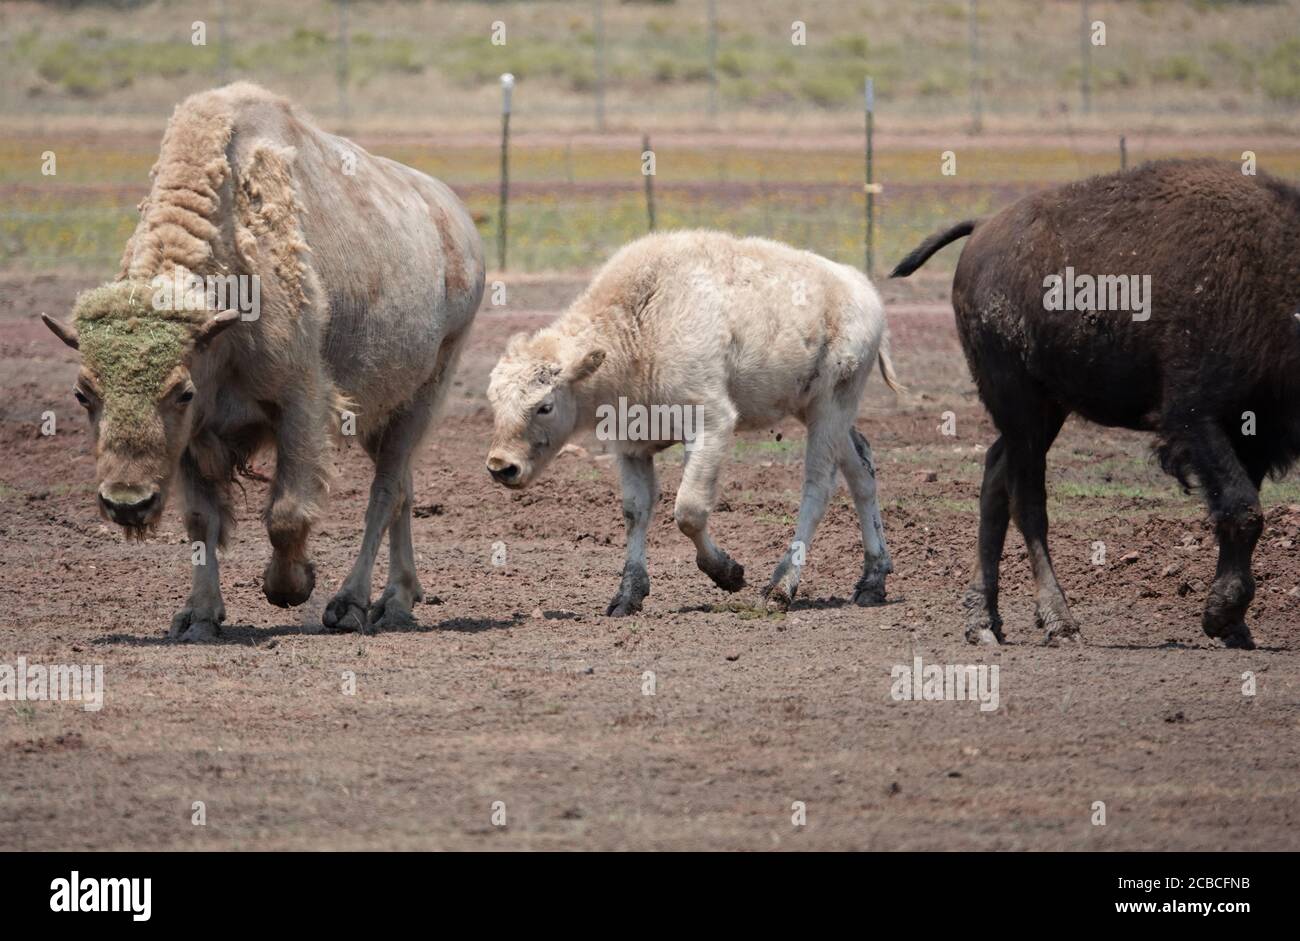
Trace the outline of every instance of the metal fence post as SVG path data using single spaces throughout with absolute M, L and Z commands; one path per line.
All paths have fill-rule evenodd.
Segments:
M 503 73 L 500 78 L 502 89 L 502 128 L 498 231 L 498 257 L 500 270 L 507 270 L 507 232 L 509 181 L 508 150 L 512 92 L 514 85 L 514 76 L 510 73 Z
M 870 278 L 874 269 L 874 198 L 876 189 L 873 176 L 874 86 L 872 77 L 866 77 L 864 91 L 865 117 L 865 184 L 864 188 L 866 200 L 865 219 L 865 272 Z

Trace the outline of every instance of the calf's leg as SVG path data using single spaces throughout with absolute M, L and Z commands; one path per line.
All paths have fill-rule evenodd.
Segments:
M 847 482 L 859 519 L 864 552 L 864 563 L 861 577 L 856 585 L 852 600 L 855 604 L 863 606 L 883 603 L 886 596 L 885 578 L 893 569 L 884 536 L 882 515 L 878 504 L 876 470 L 870 445 L 866 438 L 850 424 L 847 439 L 839 447 L 839 467 Z
M 808 437 L 806 442 L 803 490 L 794 540 L 778 564 L 764 593 L 768 610 L 783 611 L 788 609 L 797 591 L 803 565 L 814 535 L 835 487 L 838 455 L 845 433 L 843 416 L 836 412 L 811 414 L 806 421 Z
M 649 593 L 649 581 L 646 563 L 646 539 L 654 505 L 658 499 L 653 456 L 622 454 L 619 458 L 623 513 L 627 534 L 626 557 L 619 589 L 607 608 L 607 616 L 625 616 L 641 610 L 643 600 Z
M 731 593 L 744 588 L 744 568 L 713 543 L 707 532 L 707 520 L 716 500 L 721 463 L 731 440 L 734 423 L 734 412 L 724 416 L 714 416 L 709 428 L 699 432 L 687 453 L 682 480 L 675 503 L 674 517 L 679 529 L 695 544 L 697 566 L 719 587 Z
M 204 476 L 188 451 L 181 459 L 180 478 L 185 507 L 185 520 L 189 541 L 202 543 L 202 554 L 193 558 L 192 590 L 184 606 L 172 619 L 168 637 L 185 642 L 214 640 L 226 615 L 221 594 L 217 550 L 222 541 L 226 516 L 225 495 L 220 484 Z
M 969 643 L 999 644 L 1003 641 L 1002 620 L 998 608 L 999 584 L 999 568 L 1010 518 L 1010 500 L 1007 480 L 1005 440 L 1000 436 L 986 454 L 984 474 L 980 492 L 980 513 L 977 550 L 974 571 L 963 602 L 966 613 L 965 637 Z

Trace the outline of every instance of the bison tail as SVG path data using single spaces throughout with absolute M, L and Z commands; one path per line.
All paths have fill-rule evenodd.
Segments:
M 895 373 L 888 349 L 888 340 L 886 336 L 882 341 L 878 353 L 878 364 L 885 384 L 896 394 L 906 391 L 906 387 L 899 382 Z
M 933 234 L 903 259 L 890 274 L 890 278 L 907 277 L 918 269 L 935 253 L 952 242 L 971 234 L 981 220 L 967 220 L 957 224 L 946 230 Z

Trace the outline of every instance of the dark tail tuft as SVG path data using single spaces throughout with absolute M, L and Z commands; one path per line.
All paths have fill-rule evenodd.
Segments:
M 932 255 L 951 242 L 971 234 L 981 220 L 967 220 L 957 224 L 946 230 L 933 234 L 903 259 L 890 274 L 890 278 L 906 277 L 922 266 Z

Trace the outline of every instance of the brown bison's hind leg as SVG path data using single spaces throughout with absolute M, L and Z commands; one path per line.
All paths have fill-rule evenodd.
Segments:
M 1254 643 L 1244 617 L 1255 593 L 1255 583 L 1251 571 L 1252 554 L 1264 527 L 1258 489 L 1263 473 L 1249 473 L 1234 450 L 1227 434 L 1211 421 L 1194 424 L 1171 422 L 1170 427 L 1188 429 L 1182 434 L 1195 436 L 1188 449 L 1193 469 L 1203 488 L 1220 547 L 1215 576 L 1203 614 L 1203 628 L 1206 634 L 1219 639 L 1229 648 L 1254 649 Z
M 999 568 L 1010 518 L 1009 493 L 1007 483 L 1004 439 L 1000 437 L 986 453 L 985 470 L 980 492 L 980 514 L 977 553 L 974 571 L 963 601 L 966 618 L 965 636 L 968 642 L 995 645 L 1003 642 L 1002 621 L 998 608 L 999 584 Z
M 1047 539 L 1048 527 L 1045 479 L 1047 454 L 1066 416 L 1066 411 L 1051 403 L 1039 400 L 1043 408 L 1021 428 L 1022 434 L 1005 433 L 1006 442 L 1007 477 L 1011 514 L 1024 537 L 1036 589 L 1035 620 L 1040 629 L 1044 630 L 1044 643 L 1051 644 L 1061 639 L 1082 640 L 1078 626 L 1073 617 L 1052 565 Z M 1034 403 L 1031 399 L 1027 404 L 1031 409 Z

